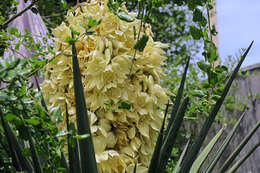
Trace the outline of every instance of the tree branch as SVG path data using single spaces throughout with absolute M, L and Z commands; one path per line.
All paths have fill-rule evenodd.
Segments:
M 31 4 L 27 7 L 25 8 L 21 11 L 13 16 L 5 22 L 4 23 L 0 25 L 0 29 L 6 29 L 7 28 L 9 23 L 10 23 L 18 17 L 20 16 L 28 10 L 34 6 L 37 1 L 38 0 L 32 0 Z

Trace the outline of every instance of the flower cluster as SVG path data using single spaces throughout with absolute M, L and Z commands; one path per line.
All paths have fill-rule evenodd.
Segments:
M 163 113 L 159 108 L 164 108 L 168 98 L 165 90 L 159 85 L 160 78 L 163 74 L 161 67 L 165 59 L 163 49 L 168 45 L 153 41 L 151 29 L 149 25 L 141 28 L 140 38 L 145 34 L 149 35 L 149 39 L 143 51 L 137 51 L 134 59 L 133 59 L 135 52 L 134 46 L 137 41 L 134 33 L 134 29 L 139 30 L 141 21 L 136 19 L 132 22 L 127 22 L 121 19 L 113 13 L 109 12 L 107 5 L 107 0 L 103 1 L 92 0 L 91 2 L 81 4 L 73 10 L 69 11 L 66 17 L 66 21 L 52 31 L 56 44 L 55 53 L 63 53 L 56 57 L 55 61 L 47 66 L 45 74 L 45 79 L 41 86 L 47 104 L 49 108 L 55 107 L 60 104 L 63 117 L 65 114 L 65 102 L 68 106 L 68 111 L 71 121 L 76 121 L 75 100 L 74 95 L 72 67 L 72 61 L 71 57 L 65 56 L 72 54 L 71 47 L 66 41 L 67 37 L 71 37 L 71 28 L 78 32 L 76 47 L 89 117 L 91 130 L 98 167 L 99 172 L 108 173 L 113 173 L 130 172 L 137 163 L 137 172 L 146 172 L 154 149 L 156 138 L 162 122 L 163 117 Z M 96 21 L 102 20 L 100 24 L 89 28 L 86 35 L 86 27 L 93 18 Z M 58 124 L 60 130 L 66 130 L 65 122 Z M 127 12 L 125 5 L 121 9 Z M 129 13 L 133 19 L 135 14 Z

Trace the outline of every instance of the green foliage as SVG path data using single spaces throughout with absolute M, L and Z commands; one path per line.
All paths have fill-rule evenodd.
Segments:
M 121 0 L 117 1 L 117 0 L 116 1 L 112 0 L 109 0 L 107 5 L 110 11 L 111 12 L 116 14 L 118 9 L 121 5 L 121 3 L 124 1 Z
M 77 1 L 72 2 L 74 1 L 59 0 L 55 1 L 51 0 L 38 0 L 37 3 L 37 8 L 48 29 L 54 28 L 55 27 L 60 24 L 61 24 L 62 21 L 64 21 L 67 10 L 71 8 L 76 2 Z
M 66 38 L 65 41 L 66 42 L 71 45 L 76 42 L 76 40 L 69 36 L 69 37 Z
M 94 19 L 90 18 L 88 24 L 89 29 L 90 28 L 98 25 L 101 23 L 101 20 L 98 21 Z
M 10 7 L 14 6 L 18 4 L 18 1 L 16 0 L 2 0 L 0 4 L 0 24 L 3 24 L 5 20 L 6 21 L 8 19 L 11 14 L 15 14 L 17 10 L 16 8 L 12 8 Z
M 29 82 L 28 78 L 25 77 L 30 71 L 29 61 L 23 60 L 13 57 L 9 58 L 1 61 L 0 69 L 5 74 L 0 77 L 0 81 L 5 82 L 0 91 L 0 109 L 2 121 L 1 126 L 5 126 L 6 128 L 0 130 L 1 136 L 6 136 L 6 134 L 13 135 L 10 139 L 14 140 L 14 136 L 24 141 L 23 143 L 29 142 L 30 144 L 29 150 L 19 143 L 16 143 L 14 152 L 21 158 L 19 158 L 18 167 L 25 165 L 32 165 L 39 170 L 43 169 L 45 171 L 55 170 L 59 167 L 60 157 L 59 153 L 56 153 L 63 147 L 63 143 L 56 140 L 56 135 L 59 131 L 43 107 L 39 105 L 39 93 L 35 91 L 32 87 L 28 88 Z M 33 159 L 33 165 L 29 160 L 23 159 L 25 161 L 21 163 L 22 152 L 24 151 L 28 151 L 29 157 L 37 158 L 39 159 Z M 2 148 L 2 145 L 7 145 L 5 140 L 1 139 L 1 150 L 5 151 L 7 154 L 14 149 L 10 144 L 8 148 Z M 46 163 L 42 164 L 42 168 L 39 168 L 39 162 Z M 46 161 L 53 163 L 53 165 L 47 163 Z M 12 158 L 13 162 L 16 158 Z M 31 166 L 27 166 L 27 168 Z
M 120 109 L 124 109 L 129 110 L 131 109 L 131 103 L 130 103 L 126 101 L 122 101 L 118 108 Z
M 150 36 L 144 35 L 143 35 L 141 39 L 136 43 L 134 47 L 136 50 L 143 51 L 148 41 L 149 37 Z
M 122 3 L 123 1 L 122 0 L 118 0 L 114 1 L 115 0 L 109 0 L 107 4 L 108 7 L 110 12 L 114 13 L 116 15 L 122 20 L 128 22 L 133 22 L 135 19 L 129 15 L 126 11 L 120 9 L 121 5 L 122 7 Z
M 118 12 L 117 15 L 121 20 L 128 22 L 133 22 L 135 19 L 129 15 L 124 11 L 123 12 L 122 10 Z
M 190 25 L 190 34 L 192 35 L 193 39 L 198 40 L 200 40 L 201 39 L 203 35 L 201 30 L 196 27 L 192 25 L 191 27 Z
M 2 159 L 6 161 L 4 164 L 10 166 L 4 167 L 4 171 L 8 172 L 14 169 L 18 170 L 29 170 L 30 173 L 34 168 L 38 172 L 57 172 L 61 166 L 60 161 L 62 156 L 61 151 L 64 145 L 64 140 L 58 141 L 56 136 L 58 130 L 54 122 L 50 119 L 50 115 L 44 107 L 40 105 L 41 99 L 41 94 L 34 89 L 30 80 L 31 72 L 41 66 L 46 64 L 46 61 L 37 58 L 47 55 L 46 48 L 35 42 L 30 33 L 26 29 L 24 36 L 15 28 L 8 28 L 9 35 L 6 30 L 1 30 L 0 32 L 2 44 L 4 43 L 3 48 L 7 47 L 11 49 L 9 42 L 15 38 L 19 38 L 19 42 L 15 46 L 15 50 L 12 50 L 18 54 L 19 45 L 24 45 L 34 55 L 31 59 L 27 57 L 23 59 L 13 56 L 11 56 L 6 59 L 0 58 L 0 69 L 1 73 L 0 78 L 0 82 L 1 86 L 0 91 L 0 109 L 1 119 L 0 132 L 1 136 L 0 143 L 0 150 L 4 153 Z M 9 157 L 9 153 L 13 153 L 11 157 Z

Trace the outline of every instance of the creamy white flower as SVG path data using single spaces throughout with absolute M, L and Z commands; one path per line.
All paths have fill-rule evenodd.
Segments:
M 134 49 L 135 44 L 133 26 L 138 30 L 140 26 L 140 20 L 136 19 L 131 24 L 121 20 L 114 14 L 109 12 L 107 5 L 107 0 L 102 1 L 101 6 L 97 0 L 93 0 L 76 9 L 76 7 L 67 13 L 66 21 L 52 31 L 56 42 L 56 53 L 64 52 L 56 58 L 54 63 L 50 63 L 46 69 L 45 80 L 41 86 L 46 101 L 49 108 L 60 105 L 62 114 L 65 117 L 65 103 L 67 103 L 70 120 L 76 122 L 76 117 L 72 68 L 72 62 L 71 57 L 64 56 L 64 54 L 72 55 L 71 48 L 65 41 L 67 37 L 71 36 L 70 27 L 71 27 L 82 35 L 86 32 L 84 25 L 88 25 L 88 19 L 102 20 L 101 24 L 90 29 L 93 35 L 85 35 L 77 37 L 76 47 L 88 112 L 98 168 L 99 173 L 122 173 L 126 171 L 131 172 L 137 163 L 137 173 L 142 173 L 146 172 L 153 152 L 157 135 L 163 118 L 163 114 L 157 107 L 164 108 L 168 98 L 165 90 L 160 85 L 160 78 L 163 74 L 161 67 L 165 58 L 163 49 L 168 45 L 158 42 L 154 42 L 150 25 L 147 25 L 146 30 L 142 27 L 141 36 L 145 33 L 149 35 L 149 40 L 143 52 L 136 51 L 136 60 L 132 61 L 135 50 Z M 66 130 L 65 122 L 58 124 L 60 130 Z M 130 109 L 122 108 L 122 103 L 130 105 Z M 130 73 L 131 65 L 134 77 L 130 79 Z M 134 13 L 128 13 L 133 17 Z

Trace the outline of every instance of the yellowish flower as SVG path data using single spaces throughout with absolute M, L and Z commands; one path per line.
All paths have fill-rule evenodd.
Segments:
M 55 63 L 51 63 L 46 67 L 45 80 L 41 86 L 48 106 L 50 108 L 60 105 L 63 117 L 65 114 L 65 102 L 68 106 L 68 111 L 71 121 L 75 121 L 76 117 L 72 68 L 72 59 L 63 55 L 66 54 L 72 54 L 70 46 L 65 41 L 67 37 L 71 36 L 70 27 L 80 33 L 77 39 L 76 46 L 81 73 L 93 140 L 98 168 L 99 173 L 116 173 L 131 172 L 137 163 L 137 173 L 142 173 L 146 172 L 153 152 L 158 131 L 159 131 L 163 117 L 163 113 L 159 108 L 164 108 L 168 98 L 165 91 L 160 85 L 160 78 L 163 74 L 161 67 L 165 59 L 163 50 L 167 45 L 153 41 L 151 28 L 148 24 L 146 29 L 142 28 L 141 37 L 144 33 L 149 34 L 149 39 L 143 52 L 137 51 L 136 56 L 136 60 L 132 61 L 135 50 L 134 46 L 136 42 L 133 27 L 135 26 L 138 30 L 140 26 L 140 20 L 135 19 L 134 21 L 129 23 L 119 19 L 117 16 L 109 12 L 107 5 L 107 0 L 102 1 L 101 6 L 97 0 L 93 0 L 89 3 L 83 3 L 82 6 L 68 12 L 66 17 L 67 23 L 63 23 L 52 31 L 56 42 L 56 53 L 64 52 L 55 59 Z M 102 19 L 102 23 L 88 30 L 95 33 L 92 35 L 83 35 L 86 31 L 83 25 L 87 25 L 90 18 L 97 20 Z M 65 122 L 58 124 L 60 130 L 66 130 Z M 129 13 L 133 18 L 135 14 Z M 129 77 L 131 73 L 134 77 Z M 132 65 L 132 71 L 130 71 Z

